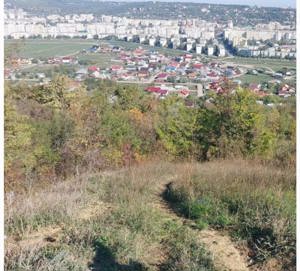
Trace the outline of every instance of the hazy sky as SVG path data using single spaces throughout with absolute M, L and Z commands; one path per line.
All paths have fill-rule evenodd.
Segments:
M 196 1 L 199 2 L 215 3 L 232 4 L 239 4 L 252 5 L 265 6 L 284 7 L 290 6 L 291 7 L 296 7 L 296 0 L 206 0 Z
M 254 5 L 261 6 L 280 7 L 289 7 L 296 8 L 296 0 L 166 0 L 164 1 L 177 2 L 193 2 L 219 4 L 232 4 L 249 5 L 253 6 Z M 165 0 L 161 0 L 159 1 L 163 1 Z M 139 1 L 141 0 L 136 0 Z

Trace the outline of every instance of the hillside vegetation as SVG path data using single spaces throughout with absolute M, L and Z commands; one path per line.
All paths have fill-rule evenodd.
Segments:
M 287 100 L 280 106 L 272 108 L 257 104 L 255 95 L 248 91 L 241 89 L 233 94 L 213 95 L 208 101 L 191 98 L 193 106 L 187 107 L 184 100 L 173 95 L 164 100 L 158 100 L 135 87 L 116 85 L 109 81 L 100 81 L 89 87 L 94 90 L 87 92 L 84 88 L 69 92 L 67 79 L 60 77 L 47 86 L 38 86 L 30 87 L 26 85 L 5 86 L 5 168 L 7 189 L 17 183 L 22 186 L 27 181 L 37 184 L 43 180 L 55 179 L 92 171 L 97 172 L 101 169 L 129 165 L 157 156 L 163 156 L 170 160 L 192 159 L 205 161 L 219 158 L 238 157 L 257 159 L 285 167 L 294 165 L 295 143 L 295 100 Z
M 271 167 L 265 167 L 252 161 L 240 160 L 226 160 L 206 163 L 173 163 L 157 161 L 116 171 L 105 171 L 99 174 L 83 175 L 71 180 L 50 185 L 37 193 L 30 191 L 24 194 L 6 194 L 6 270 L 88 270 L 131 270 L 218 270 L 215 260 L 220 256 L 206 248 L 201 233 L 211 226 L 226 235 L 230 235 L 243 255 L 241 262 L 234 256 L 235 270 L 251 270 L 242 268 L 241 263 L 247 264 L 254 263 L 263 270 L 295 270 L 295 213 L 294 172 Z M 229 251 L 228 243 L 223 244 L 218 236 L 218 251 Z M 218 260 L 224 268 L 230 259 L 230 255 Z M 270 269 L 270 259 L 276 259 L 276 269 Z M 174 215 L 168 205 L 175 210 Z M 166 198 L 165 204 L 161 202 Z
M 159 100 L 134 87 L 117 85 L 109 81 L 98 81 L 89 86 L 89 92 L 83 87 L 75 91 L 69 91 L 67 78 L 57 77 L 49 86 L 5 85 L 5 229 L 6 237 L 5 266 L 7 270 L 219 270 L 222 265 L 232 270 L 251 270 L 250 265 L 261 270 L 295 270 L 295 101 L 287 99 L 275 107 L 267 107 L 256 103 L 257 96 L 245 89 L 238 89 L 233 93 L 229 82 L 227 92 L 220 95 L 210 94 L 209 100 L 190 98 L 189 107 L 184 99 L 172 96 Z M 222 244 L 235 256 L 226 256 Z

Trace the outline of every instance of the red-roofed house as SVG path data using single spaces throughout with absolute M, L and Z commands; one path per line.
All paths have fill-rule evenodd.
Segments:
M 120 71 L 124 68 L 120 65 L 112 65 L 111 67 L 111 71 L 116 72 Z
M 148 92 L 157 92 L 161 90 L 161 88 L 159 87 L 151 86 L 146 89 Z
M 161 81 L 159 82 L 164 81 L 168 78 L 168 74 L 166 73 L 161 73 L 156 76 L 156 81 Z
M 138 77 L 141 78 L 145 78 L 149 76 L 149 73 L 146 69 L 145 71 L 143 70 L 138 72 Z
M 174 61 L 173 60 L 170 64 L 169 62 L 169 66 L 178 68 L 180 65 L 178 62 Z
M 215 72 L 211 72 L 207 74 L 207 76 L 212 77 L 217 77 L 217 74 Z
M 284 97 L 286 96 L 290 96 L 290 86 L 286 84 L 282 86 L 278 93 L 278 95 Z
M 133 53 L 134 55 L 139 56 L 144 54 L 145 52 L 143 49 L 139 48 L 138 48 L 134 50 Z
M 72 58 L 70 57 L 63 57 L 62 60 L 63 65 L 64 64 L 68 64 L 72 62 Z
M 227 91 L 227 90 L 220 86 L 216 88 L 216 93 L 218 94 L 222 94 L 229 91 Z
M 163 89 L 160 87 L 151 86 L 146 89 L 148 92 L 155 93 L 161 96 L 166 95 L 168 94 L 168 90 L 164 89 Z
M 203 66 L 203 64 L 199 63 L 195 63 L 194 65 L 193 63 L 193 68 L 197 69 L 201 69 Z
M 184 97 L 184 98 L 188 96 L 189 96 L 189 91 L 185 89 L 181 89 L 179 92 L 179 96 Z
M 89 68 L 88 66 L 88 71 L 91 72 L 99 71 L 99 68 L 96 66 L 90 66 Z

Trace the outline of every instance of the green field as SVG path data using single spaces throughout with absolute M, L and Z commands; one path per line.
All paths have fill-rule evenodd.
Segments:
M 274 78 L 268 75 L 264 74 L 253 75 L 251 74 L 246 74 L 239 77 L 238 80 L 241 80 L 243 84 L 258 83 L 267 82 L 273 79 L 275 79 Z
M 269 59 L 265 59 L 261 58 L 262 59 L 247 58 L 236 57 L 232 58 L 227 58 L 221 59 L 225 62 L 230 62 L 242 65 L 252 65 L 256 68 L 262 68 L 266 67 L 270 68 L 276 72 L 283 68 L 283 67 L 287 67 L 289 69 L 296 69 L 296 61 L 290 60 Z
M 19 40 L 5 40 L 5 48 L 8 50 L 17 48 L 19 57 L 35 58 L 46 57 L 62 56 L 71 55 L 75 54 L 84 49 L 87 49 L 91 46 L 99 42 L 99 41 L 78 39 L 70 39 L 50 40 L 46 40 L 37 39 L 33 40 L 27 40 L 23 41 Z M 119 46 L 129 50 L 137 48 L 142 46 L 143 48 L 151 50 L 151 49 L 170 55 L 181 55 L 185 51 L 172 49 L 148 46 L 137 43 L 123 41 L 113 40 L 108 41 L 100 41 L 102 43 L 107 43 L 113 45 Z M 107 59 L 113 55 L 108 54 L 107 57 L 95 57 L 94 53 L 93 55 L 81 55 L 79 59 L 86 60 L 91 60 L 95 62 L 95 63 L 102 62 L 103 59 Z
M 5 42 L 5 49 L 9 50 L 11 48 L 18 48 L 18 54 L 20 57 L 35 58 L 46 57 L 63 56 L 75 54 L 79 51 L 88 48 L 92 45 L 96 43 L 96 42 L 92 40 L 87 40 L 67 39 L 63 40 L 26 40 L 25 41 L 7 40 Z
M 120 61 L 115 60 L 116 54 L 110 53 L 88 53 L 84 54 L 81 54 L 77 55 L 79 61 L 84 61 L 89 65 L 96 65 L 102 68 L 106 68 L 109 67 L 114 64 L 120 64 Z

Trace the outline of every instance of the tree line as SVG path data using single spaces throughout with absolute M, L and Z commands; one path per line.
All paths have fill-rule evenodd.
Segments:
M 97 171 L 107 168 L 127 166 L 157 157 L 172 160 L 184 160 L 189 159 L 202 161 L 240 156 L 251 159 L 258 159 L 284 166 L 294 166 L 295 158 L 295 102 L 294 98 L 284 101 L 281 105 L 272 108 L 256 103 L 257 97 L 246 89 L 233 89 L 228 87 L 226 92 L 222 94 L 211 93 L 205 99 L 194 98 L 192 103 L 187 103 L 184 99 L 171 95 L 162 100 L 156 98 L 134 86 L 119 85 L 109 81 L 101 80 L 90 82 L 89 86 L 83 86 L 75 91 L 68 91 L 66 78 L 62 76 L 55 78 L 49 85 L 39 86 L 5 84 L 5 178 L 8 190 L 11 185 L 22 184 L 24 180 L 53 180 L 65 178 L 88 171 Z

